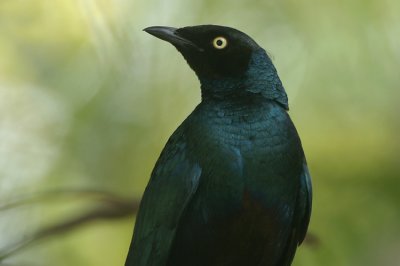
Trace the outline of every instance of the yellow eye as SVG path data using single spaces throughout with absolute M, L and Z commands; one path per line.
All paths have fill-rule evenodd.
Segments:
M 213 40 L 213 44 L 214 48 L 219 49 L 224 49 L 226 47 L 228 43 L 226 38 L 219 36 L 221 37 L 217 37 Z

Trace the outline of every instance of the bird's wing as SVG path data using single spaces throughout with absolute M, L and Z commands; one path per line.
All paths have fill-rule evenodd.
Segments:
M 303 165 L 303 170 L 300 176 L 300 185 L 296 203 L 296 207 L 294 211 L 293 217 L 293 221 L 291 231 L 284 251 L 279 264 L 278 265 L 286 266 L 290 266 L 295 254 L 298 245 L 302 243 L 306 235 L 310 219 L 311 214 L 312 202 L 312 192 L 311 177 L 305 159 Z
M 299 196 L 298 203 L 297 205 L 300 210 L 304 209 L 300 218 L 300 223 L 298 227 L 298 246 L 302 243 L 307 233 L 308 227 L 310 221 L 312 205 L 312 191 L 311 176 L 308 169 L 306 162 L 303 162 L 303 171 L 301 176 L 301 180 Z
M 201 173 L 201 169 L 199 165 L 191 160 L 191 156 L 188 151 L 185 135 L 180 127 L 168 141 L 152 173 L 151 178 L 143 196 L 137 217 L 133 237 L 125 265 L 128 266 L 144 266 L 153 265 L 158 266 L 165 265 L 167 261 L 170 248 L 173 241 L 178 223 L 182 214 L 197 188 Z

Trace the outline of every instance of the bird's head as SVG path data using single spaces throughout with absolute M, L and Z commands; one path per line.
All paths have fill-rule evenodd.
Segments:
M 197 75 L 201 83 L 203 97 L 227 97 L 232 94 L 241 97 L 248 95 L 251 96 L 258 95 L 278 102 L 287 109 L 287 97 L 275 68 L 267 54 L 251 37 L 240 31 L 229 27 L 213 25 L 200 25 L 180 28 L 176 28 L 157 26 L 144 29 L 148 33 L 153 35 L 174 45 Z

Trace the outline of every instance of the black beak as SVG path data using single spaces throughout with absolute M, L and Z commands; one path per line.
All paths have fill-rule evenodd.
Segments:
M 144 31 L 158 38 L 168 42 L 175 46 L 175 47 L 180 48 L 189 47 L 194 48 L 199 51 L 204 51 L 203 49 L 197 46 L 191 41 L 179 35 L 176 28 L 171 27 L 157 26 L 153 26 L 151 27 L 145 28 Z

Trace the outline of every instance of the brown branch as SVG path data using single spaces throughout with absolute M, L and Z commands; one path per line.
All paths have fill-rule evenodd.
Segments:
M 313 248 L 319 247 L 321 245 L 321 241 L 319 237 L 313 233 L 312 232 L 308 232 L 304 240 L 304 244 Z
M 91 194 L 93 193 L 98 195 L 101 202 L 95 207 L 79 215 L 49 226 L 40 229 L 29 236 L 8 247 L 0 252 L 0 263 L 6 258 L 27 247 L 39 241 L 50 237 L 67 233 L 81 226 L 97 220 L 107 220 L 120 219 L 134 214 L 137 212 L 139 204 L 139 200 L 128 198 L 123 198 L 115 196 L 110 193 L 103 193 L 105 192 L 83 190 L 81 191 L 69 191 L 65 190 L 64 193 L 69 196 L 72 194 Z M 32 201 L 38 201 L 38 198 L 32 197 L 27 197 L 3 206 L 2 210 L 25 204 L 31 203 Z M 49 196 L 59 196 L 53 191 L 39 194 L 41 198 Z
M 21 195 L 15 198 L 16 199 L 9 200 L 5 203 L 0 205 L 0 211 L 2 211 L 10 209 L 29 204 L 32 204 L 47 200 L 50 198 L 60 199 L 66 197 L 78 197 L 92 199 L 96 199 L 102 201 L 106 201 L 114 198 L 118 198 L 120 197 L 108 191 L 92 189 L 81 189 L 70 188 L 68 189 L 57 189 L 40 192 L 33 193 L 29 195 Z

